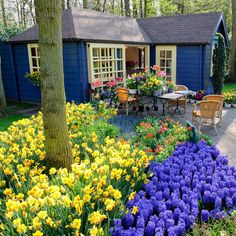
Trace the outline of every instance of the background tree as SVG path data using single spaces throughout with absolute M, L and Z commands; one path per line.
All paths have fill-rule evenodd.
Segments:
M 213 73 L 212 77 L 213 83 L 214 94 L 221 94 L 223 86 L 223 84 L 225 73 L 226 59 L 226 55 L 225 40 L 221 33 L 217 33 L 218 38 L 218 42 L 215 46 L 215 48 L 213 52 Z
M 5 8 L 5 4 L 4 0 L 1 0 L 0 4 L 1 2 L 1 8 L 2 18 L 3 24 L 6 28 L 7 26 L 6 14 L 5 10 L 6 12 Z
M 231 70 L 232 82 L 235 82 L 236 84 L 236 0 L 232 0 L 232 41 L 231 58 Z
M 130 0 L 124 0 L 125 8 L 125 16 L 129 16 L 127 17 L 131 16 L 130 2 Z
M 68 130 L 66 119 L 66 103 L 64 85 L 64 75 L 63 70 L 62 49 L 61 23 L 62 7 L 62 0 L 35 0 L 37 20 L 39 31 L 39 41 L 41 65 L 41 100 L 43 116 L 43 124 L 45 140 L 45 144 L 47 168 L 53 167 L 65 167 L 70 169 L 73 161 L 71 145 L 69 141 Z

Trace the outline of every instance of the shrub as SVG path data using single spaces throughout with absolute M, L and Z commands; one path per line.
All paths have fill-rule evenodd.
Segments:
M 228 162 L 226 157 L 220 155 L 216 147 L 212 146 L 208 146 L 205 142 L 201 142 L 194 144 L 187 142 L 178 146 L 171 156 L 161 164 L 154 162 L 150 167 L 150 171 L 154 174 L 148 184 L 144 184 L 143 189 L 136 194 L 129 197 L 130 201 L 127 204 L 128 213 L 121 219 L 114 221 L 114 227 L 110 228 L 113 236 L 126 235 L 167 235 L 183 235 L 186 230 L 189 230 L 197 220 L 207 222 L 211 219 L 219 220 L 226 217 L 228 212 L 236 209 L 236 168 L 227 166 Z
M 212 77 L 214 92 L 216 94 L 221 94 L 223 86 L 224 76 L 225 78 L 226 60 L 226 52 L 225 41 L 223 35 L 219 33 L 217 33 L 218 38 L 218 42 L 215 47 L 213 54 L 213 73 Z

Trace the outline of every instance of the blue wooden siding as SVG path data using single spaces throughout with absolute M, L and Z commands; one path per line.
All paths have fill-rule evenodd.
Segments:
M 15 66 L 16 76 L 19 86 L 19 97 L 21 101 L 27 101 L 31 102 L 40 103 L 40 89 L 32 85 L 32 83 L 25 78 L 25 74 L 29 72 L 30 71 L 29 67 L 28 52 L 27 45 L 25 44 L 14 44 L 16 45 L 12 45 L 12 49 L 14 61 Z
M 87 68 L 86 47 L 85 43 L 63 43 L 63 55 L 64 73 L 65 89 L 66 97 L 67 101 L 74 101 L 77 103 L 88 101 L 88 96 L 87 92 L 88 88 L 88 75 Z M 40 103 L 41 96 L 40 95 L 40 90 L 25 79 L 25 73 L 30 71 L 29 65 L 28 52 L 26 44 L 16 44 L 12 45 L 13 51 L 13 56 L 15 64 L 16 76 L 19 84 L 20 96 L 20 100 L 33 102 Z
M 152 66 L 156 64 L 156 46 L 150 46 L 150 66 Z
M 2 77 L 5 94 L 6 98 L 9 99 L 18 100 L 18 96 L 17 85 L 15 77 L 14 67 L 12 58 L 11 49 L 10 45 L 8 43 L 4 42 L 0 42 L 0 52 L 1 60 L 2 66 L 1 64 L 2 73 Z
M 181 84 L 185 85 L 190 89 L 195 91 L 201 89 L 203 89 L 203 70 L 204 72 L 203 64 L 203 60 L 204 56 L 203 53 L 202 46 L 177 46 L 177 66 L 176 70 L 177 84 Z

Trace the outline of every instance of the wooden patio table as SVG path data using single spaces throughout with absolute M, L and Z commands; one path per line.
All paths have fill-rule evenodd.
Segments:
M 160 115 L 164 116 L 166 115 L 165 112 L 165 106 L 169 99 L 175 99 L 177 101 L 177 105 L 174 111 L 176 114 L 177 110 L 180 114 L 179 104 L 179 100 L 180 98 L 185 96 L 185 94 L 181 93 L 166 93 L 168 94 L 164 94 L 157 97 L 159 98 L 162 105 L 162 114 Z

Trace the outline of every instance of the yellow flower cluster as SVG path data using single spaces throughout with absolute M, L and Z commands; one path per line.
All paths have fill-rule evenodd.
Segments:
M 132 148 L 128 143 L 118 142 L 107 136 L 102 143 L 95 129 L 91 131 L 96 120 L 100 117 L 108 118 L 115 112 L 104 108 L 102 103 L 97 113 L 89 104 L 76 105 L 67 103 L 67 119 L 75 162 L 72 166 L 72 170 L 51 168 L 48 177 L 44 172 L 44 161 L 45 155 L 41 113 L 28 119 L 24 119 L 15 123 L 5 132 L 0 133 L 0 197 L 0 212 L 1 216 L 0 235 L 32 235 L 36 236 L 47 235 L 108 235 L 110 222 L 117 216 L 117 212 L 123 210 L 128 197 L 133 198 L 135 190 L 139 189 L 144 180 L 147 181 L 147 177 L 144 171 L 153 156 L 147 156 L 144 151 Z M 137 213 L 139 209 L 133 208 L 133 214 Z

